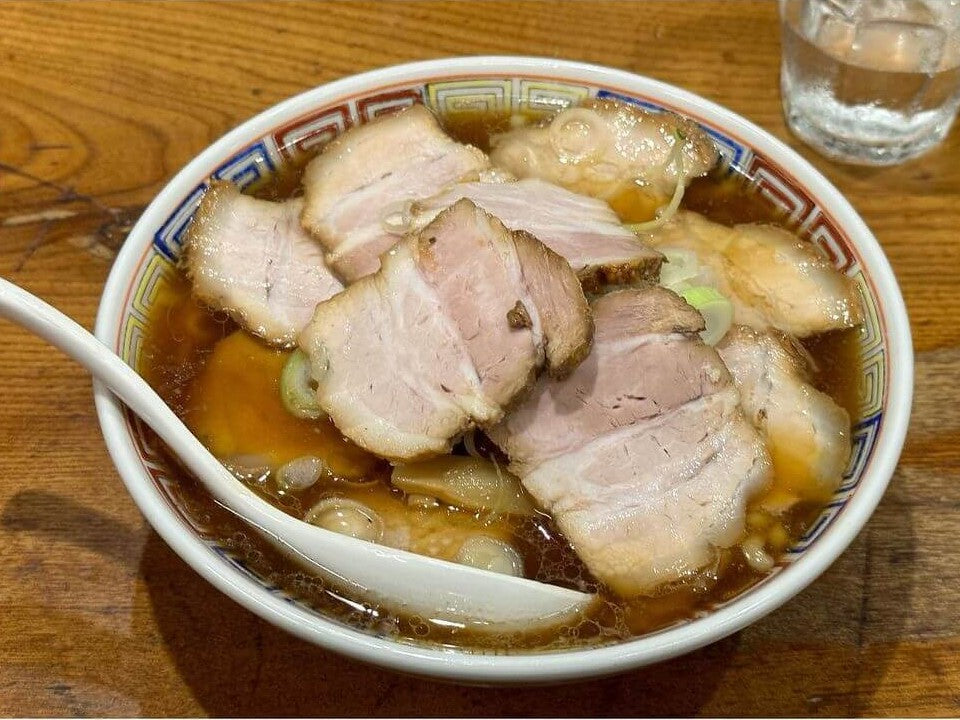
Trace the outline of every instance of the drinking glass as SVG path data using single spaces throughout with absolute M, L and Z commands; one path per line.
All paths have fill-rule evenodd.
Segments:
M 944 139 L 960 107 L 960 0 L 780 0 L 782 39 L 781 96 L 788 125 L 797 136 L 827 156 L 849 163 L 872 165 L 896 164 L 928 150 Z

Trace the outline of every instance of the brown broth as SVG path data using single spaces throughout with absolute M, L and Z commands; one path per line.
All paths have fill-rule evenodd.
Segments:
M 361 630 L 389 635 L 403 641 L 481 650 L 550 650 L 615 642 L 688 620 L 739 594 L 765 575 L 750 567 L 737 547 L 722 552 L 715 565 L 697 577 L 661 592 L 658 596 L 623 602 L 604 593 L 545 514 L 533 518 L 491 517 L 446 507 L 429 510 L 412 510 L 401 492 L 389 485 L 389 466 L 346 441 L 330 423 L 309 423 L 284 414 L 277 389 L 279 369 L 287 355 L 243 334 L 231 320 L 207 310 L 191 297 L 188 281 L 179 276 L 162 285 L 153 306 L 144 343 L 140 371 L 185 422 L 222 459 L 239 455 L 264 455 L 272 467 L 306 453 L 326 458 L 338 476 L 299 493 L 283 492 L 270 475 L 247 479 L 251 488 L 289 514 L 299 517 L 318 500 L 334 492 L 361 500 L 389 517 L 415 515 L 417 522 L 428 524 L 438 518 L 461 532 L 481 532 L 508 540 L 522 553 L 528 577 L 602 594 L 605 601 L 579 623 L 535 633 L 507 633 L 496 636 L 439 626 L 426 618 L 397 616 L 344 597 L 280 553 L 217 503 L 169 456 L 169 466 L 177 470 L 178 490 L 188 511 L 212 528 L 210 537 L 229 547 L 248 568 L 319 612 Z M 714 176 L 694 180 L 685 194 L 683 206 L 724 224 L 760 221 L 786 225 L 785 218 L 751 188 L 741 176 Z M 858 331 L 829 333 L 804 343 L 817 365 L 814 383 L 855 416 L 857 411 Z M 822 502 L 804 501 L 777 519 L 759 510 L 760 497 L 748 512 L 748 532 L 769 533 L 770 547 L 779 555 L 809 527 L 821 510 Z M 490 134 L 509 128 L 510 117 L 464 112 L 445 119 L 445 128 L 459 139 L 488 150 Z M 274 200 L 297 195 L 305 160 L 285 167 L 252 194 Z M 625 195 L 612 203 L 626 222 L 650 219 L 651 205 L 641 196 Z M 453 550 L 424 530 L 425 541 L 435 556 L 450 558 Z M 259 377 L 250 377 L 250 367 L 260 367 Z

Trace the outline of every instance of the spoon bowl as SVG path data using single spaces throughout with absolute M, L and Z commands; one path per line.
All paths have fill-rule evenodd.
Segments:
M 145 380 L 85 329 L 40 299 L 0 277 L 0 314 L 32 331 L 76 360 L 150 426 L 220 503 L 267 538 L 272 544 L 310 567 L 327 582 L 352 595 L 397 612 L 490 632 L 552 625 L 586 609 L 596 597 L 568 589 L 439 560 L 353 538 L 302 522 L 278 510 L 241 483 L 202 445 Z

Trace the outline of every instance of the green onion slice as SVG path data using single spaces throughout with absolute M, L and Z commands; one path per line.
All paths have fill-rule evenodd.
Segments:
M 660 276 L 660 285 L 680 293 L 676 288 L 683 283 L 683 287 L 689 287 L 689 281 L 697 276 L 700 270 L 696 254 L 692 251 L 678 248 L 661 248 L 660 252 L 664 255 L 665 260 L 661 267 Z
M 299 418 L 315 420 L 323 418 L 325 414 L 319 406 L 316 391 L 316 384 L 312 377 L 310 360 L 307 354 L 298 348 L 289 357 L 282 370 L 280 380 L 280 389 L 282 402 L 287 411 Z
M 733 306 L 731 301 L 713 287 L 705 286 L 695 286 L 683 290 L 679 293 L 682 298 L 700 312 L 705 321 L 706 329 L 700 333 L 702 341 L 709 345 L 714 345 L 722 339 L 732 325 L 733 317 Z

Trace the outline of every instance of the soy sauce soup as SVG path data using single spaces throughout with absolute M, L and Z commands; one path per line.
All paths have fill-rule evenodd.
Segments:
M 663 590 L 658 596 L 624 601 L 607 593 L 592 577 L 545 513 L 529 517 L 499 516 L 442 506 L 418 506 L 390 484 L 390 466 L 344 439 L 330 422 L 299 420 L 285 411 L 279 397 L 279 373 L 289 353 L 272 349 L 240 330 L 227 316 L 209 311 L 192 298 L 188 281 L 180 274 L 162 284 L 152 308 L 142 348 L 140 372 L 217 457 L 229 461 L 250 488 L 280 509 L 300 519 L 321 498 L 334 494 L 360 501 L 385 517 L 413 518 L 418 536 L 411 540 L 434 555 L 450 560 L 465 535 L 479 532 L 508 541 L 521 553 L 526 577 L 602 595 L 603 601 L 578 623 L 540 632 L 490 635 L 433 624 L 429 618 L 398 616 L 343 595 L 289 560 L 213 500 L 200 484 L 168 455 L 168 466 L 175 470 L 181 505 L 246 567 L 320 613 L 364 631 L 390 636 L 402 641 L 473 649 L 552 650 L 617 642 L 696 617 L 749 588 L 765 575 L 748 564 L 739 545 L 721 552 L 718 562 L 696 577 Z M 789 227 L 785 218 L 738 175 L 719 171 L 690 183 L 681 206 L 721 223 L 768 222 Z M 857 417 L 858 329 L 820 335 L 804 344 L 815 362 L 814 384 Z M 754 499 L 747 515 L 747 533 L 759 533 L 777 558 L 814 522 L 827 498 L 802 501 L 776 517 L 759 510 L 760 501 L 790 484 L 790 478 L 776 477 L 767 495 Z M 270 469 L 304 455 L 322 456 L 335 476 L 300 492 L 283 491 Z M 445 127 L 455 138 L 488 150 L 490 135 L 510 128 L 509 116 L 467 112 L 445 118 Z M 277 201 L 297 195 L 305 158 L 288 166 L 252 194 Z M 627 193 L 610 203 L 626 223 L 649 219 L 651 210 L 644 198 Z

